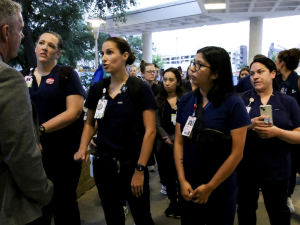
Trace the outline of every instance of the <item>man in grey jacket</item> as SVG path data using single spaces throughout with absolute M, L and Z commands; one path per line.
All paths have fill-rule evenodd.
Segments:
M 9 0 L 0 0 L 0 225 L 47 224 L 44 222 L 39 222 L 42 217 L 42 208 L 50 202 L 52 196 L 53 188 L 51 181 L 47 180 L 41 159 L 41 153 L 38 145 L 37 120 L 37 115 L 31 103 L 27 86 L 23 76 L 17 71 L 6 64 L 11 59 L 16 57 L 20 43 L 24 36 L 22 30 L 24 25 L 21 13 L 22 8 L 19 4 Z

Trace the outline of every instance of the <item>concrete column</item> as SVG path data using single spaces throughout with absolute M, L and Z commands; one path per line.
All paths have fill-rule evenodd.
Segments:
M 258 54 L 261 54 L 262 52 L 262 44 L 263 26 L 263 18 L 261 17 L 251 17 L 250 20 L 249 45 L 249 56 L 248 60 L 249 66 L 252 61 L 253 61 L 253 57 Z
M 144 31 L 142 33 L 143 49 L 143 59 L 148 63 L 152 63 L 152 32 Z

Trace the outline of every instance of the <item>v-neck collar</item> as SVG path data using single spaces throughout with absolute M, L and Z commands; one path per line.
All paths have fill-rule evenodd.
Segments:
M 117 97 L 118 96 L 124 93 L 128 93 L 128 88 L 129 90 L 128 83 L 129 79 L 132 79 L 129 75 L 128 78 L 125 83 L 125 85 L 127 88 L 125 92 L 122 91 L 122 89 L 120 93 L 117 93 L 117 94 L 113 99 L 109 93 L 109 91 L 106 92 L 105 96 L 110 98 L 111 100 L 115 100 Z M 111 77 L 109 77 L 109 81 L 107 85 L 106 89 L 109 90 L 109 86 L 111 83 Z M 123 86 L 122 84 L 121 88 Z

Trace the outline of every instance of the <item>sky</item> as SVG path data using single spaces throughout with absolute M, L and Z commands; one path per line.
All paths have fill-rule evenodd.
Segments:
M 183 55 L 196 53 L 197 50 L 202 47 L 212 45 L 222 47 L 228 51 L 233 51 L 239 48 L 240 45 L 249 45 L 249 21 L 225 24 L 205 26 L 193 28 L 162 32 L 155 32 L 152 36 L 152 40 L 158 50 L 157 54 L 166 55 Z M 289 17 L 284 17 L 269 19 L 264 19 L 263 24 L 263 33 L 262 54 L 267 55 L 271 43 L 274 42 L 276 48 L 280 48 L 279 46 L 283 47 L 287 49 L 295 47 L 300 48 L 300 29 L 294 25 L 296 24 L 300 24 L 300 16 L 293 16 Z
M 201 47 L 212 45 L 223 47 L 228 51 L 233 51 L 238 49 L 240 45 L 249 45 L 249 21 L 218 25 L 205 26 L 201 27 L 154 33 L 153 32 L 152 39 L 157 49 L 157 53 L 163 55 L 178 55 L 193 54 Z M 274 42 L 276 48 L 280 48 L 279 46 L 287 49 L 295 47 L 300 48 L 300 29 L 294 24 L 300 24 L 300 15 L 298 16 L 284 17 L 269 19 L 264 19 L 263 26 L 263 33 L 262 54 L 267 55 L 270 44 Z M 132 10 L 140 9 L 174 1 L 175 0 L 137 0 L 138 5 L 136 7 L 132 7 Z

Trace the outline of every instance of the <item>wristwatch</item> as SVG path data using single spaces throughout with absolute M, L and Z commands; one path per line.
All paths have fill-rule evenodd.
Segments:
M 140 171 L 144 171 L 145 170 L 145 166 L 141 165 L 142 164 L 137 164 L 136 166 L 136 170 Z
M 45 128 L 42 124 L 41 126 L 40 124 L 39 131 L 41 134 L 41 136 L 45 134 Z

